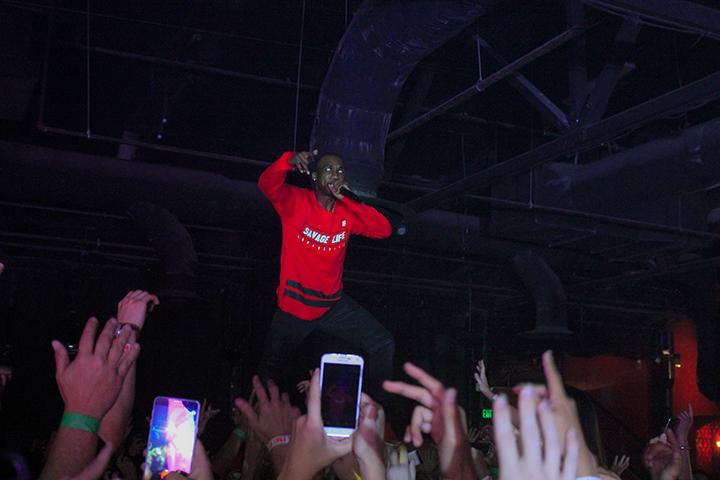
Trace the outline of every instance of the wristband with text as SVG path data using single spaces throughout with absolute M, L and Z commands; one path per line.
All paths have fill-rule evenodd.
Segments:
M 236 436 L 241 439 L 245 439 L 247 435 L 247 433 L 243 430 L 240 428 L 235 428 L 232 433 Z
M 61 427 L 71 428 L 88 431 L 94 433 L 98 432 L 100 425 L 100 421 L 92 417 L 76 413 L 68 412 L 64 412 L 60 424 Z
M 274 437 L 267 442 L 266 446 L 269 451 L 278 446 L 290 444 L 290 435 L 280 435 L 275 437 Z

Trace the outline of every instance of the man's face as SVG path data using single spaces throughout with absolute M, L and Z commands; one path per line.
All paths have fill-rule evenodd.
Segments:
M 343 160 L 339 157 L 331 155 L 327 155 L 320 158 L 317 163 L 315 171 L 313 174 L 313 179 L 315 183 L 315 190 L 333 196 L 332 189 L 338 190 L 345 182 Z

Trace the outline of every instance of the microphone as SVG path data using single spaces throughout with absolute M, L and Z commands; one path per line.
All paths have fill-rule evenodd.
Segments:
M 344 185 L 342 185 L 339 190 L 339 193 L 346 197 L 347 197 L 356 202 L 361 203 L 363 203 L 362 202 L 358 195 L 352 191 Z

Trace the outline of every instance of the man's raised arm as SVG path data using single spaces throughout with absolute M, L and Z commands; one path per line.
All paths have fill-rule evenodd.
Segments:
M 270 201 L 279 214 L 286 214 L 292 209 L 293 201 L 292 189 L 298 188 L 285 183 L 286 177 L 288 172 L 296 168 L 302 173 L 309 174 L 309 160 L 312 155 L 308 152 L 301 152 L 297 153 L 289 151 L 282 153 L 279 159 L 270 165 L 261 175 L 258 181 L 258 186 L 263 193 Z

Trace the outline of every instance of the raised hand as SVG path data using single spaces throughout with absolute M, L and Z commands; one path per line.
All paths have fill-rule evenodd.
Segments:
M 624 471 L 629 467 L 630 457 L 626 455 L 619 456 L 615 455 L 610 470 L 619 476 L 621 476 Z
M 116 319 L 110 319 L 105 325 L 96 342 L 95 335 L 98 325 L 97 319 L 93 317 L 88 320 L 78 343 L 78 352 L 76 358 L 70 363 L 68 352 L 59 341 L 53 340 L 52 345 L 55 354 L 56 380 L 67 412 L 79 413 L 100 420 L 116 401 L 126 375 L 139 354 L 140 348 L 137 343 L 127 343 L 130 334 L 129 330 L 123 329 L 117 338 L 113 340 L 113 333 L 117 324 Z
M 312 153 L 307 151 L 296 152 L 291 158 L 289 163 L 297 168 L 300 173 L 309 175 L 310 171 L 309 167 L 311 158 L 313 155 L 317 155 L 318 151 L 314 149 Z
M 561 377 L 554 360 L 552 352 L 546 351 L 543 355 L 542 360 L 547 386 L 547 398 L 549 406 L 552 411 L 558 438 L 561 444 L 561 451 L 565 450 L 563 442 L 570 430 L 574 431 L 579 449 L 578 466 L 578 476 L 592 476 L 597 474 L 597 463 L 586 444 L 582 432 L 576 406 L 574 400 L 567 395 Z M 544 387 L 538 387 L 543 395 Z
M 481 431 L 479 428 L 475 427 L 471 427 L 468 432 L 468 439 L 470 443 L 475 443 L 479 441 L 481 435 Z
M 576 478 L 578 455 L 578 443 L 575 428 L 569 429 L 565 435 L 565 441 L 561 442 L 556 426 L 558 422 L 547 400 L 540 401 L 545 389 L 537 387 L 527 386 L 522 388 L 519 401 L 520 427 L 520 436 L 516 439 L 511 421 L 511 415 L 507 398 L 503 395 L 498 396 L 494 403 L 493 421 L 499 462 L 500 480 L 572 480 Z
M 385 474 L 383 434 L 384 430 L 384 414 L 381 406 L 363 392 L 361 399 L 361 414 L 357 429 L 352 436 L 352 450 L 358 462 L 361 476 L 368 479 L 381 478 Z
M 207 402 L 207 399 L 203 399 L 203 401 L 201 405 L 201 409 L 198 422 L 198 427 L 197 436 L 201 436 L 204 432 L 209 420 L 216 416 L 221 410 L 212 408 L 212 404 Z
M 300 416 L 299 410 L 290 404 L 289 398 L 286 393 L 280 393 L 276 384 L 270 379 L 267 383 L 268 387 L 267 391 L 256 374 L 253 378 L 254 391 L 258 401 L 258 413 L 256 413 L 249 402 L 241 398 L 235 399 L 235 406 L 246 416 L 249 426 L 257 435 L 260 441 L 264 443 L 277 436 L 288 435 L 292 432 L 295 420 Z
M 476 372 L 474 373 L 474 377 L 480 391 L 486 398 L 492 400 L 493 394 L 486 375 L 486 368 L 483 360 L 481 359 L 476 366 Z
M 672 460 L 663 469 L 660 474 L 660 480 L 678 480 L 683 469 L 683 462 L 681 446 L 674 432 L 668 428 L 665 432 L 668 442 L 672 450 Z M 692 478 L 691 476 L 687 478 Z
M 679 422 L 675 429 L 675 433 L 678 439 L 683 445 L 687 445 L 687 440 L 688 434 L 692 427 L 694 419 L 693 410 L 691 404 L 688 405 L 688 410 L 681 412 L 678 416 Z
M 308 408 L 307 414 L 297 419 L 287 455 L 287 459 L 279 476 L 278 480 L 309 480 L 320 470 L 350 452 L 352 448 L 352 438 L 345 438 L 329 437 L 324 431 L 321 413 L 321 398 L 319 374 L 319 368 L 313 374 L 309 391 L 307 404 Z
M 463 426 L 463 414 L 456 402 L 457 392 L 454 388 L 446 389 L 443 384 L 423 370 L 409 362 L 403 365 L 406 373 L 418 382 L 420 386 L 394 381 L 384 381 L 383 388 L 388 392 L 401 395 L 420 403 L 414 410 L 410 424 L 406 429 L 404 439 L 407 444 L 411 442 L 418 448 L 423 444 L 422 433 L 429 433 L 438 446 L 441 470 L 445 478 L 460 479 L 476 477 L 471 456 L 470 447 Z
M 118 304 L 118 310 L 117 319 L 119 324 L 129 324 L 137 327 L 138 331 L 142 330 L 148 312 L 151 312 L 154 307 L 160 304 L 158 297 L 143 290 L 131 290 Z

